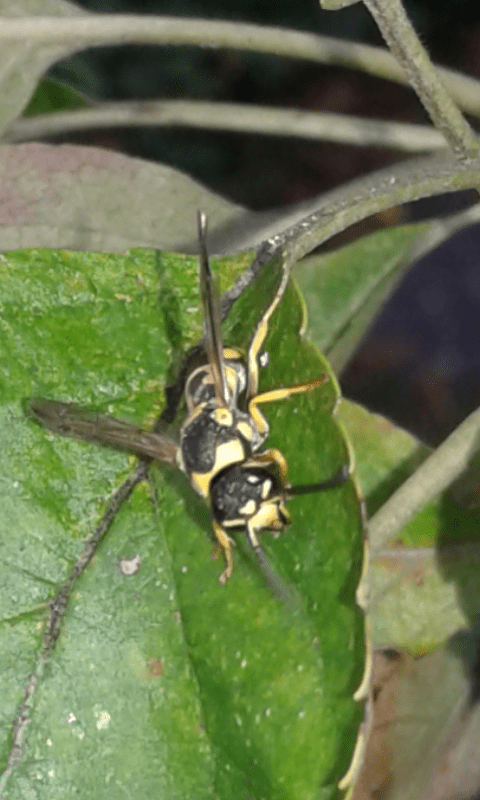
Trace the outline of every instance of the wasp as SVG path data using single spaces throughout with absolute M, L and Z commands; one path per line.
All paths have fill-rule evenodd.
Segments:
M 154 431 L 149 431 L 109 416 L 91 413 L 75 404 L 31 397 L 26 404 L 28 415 L 56 434 L 106 445 L 175 466 L 187 476 L 192 487 L 210 507 L 218 550 L 223 550 L 226 565 L 218 581 L 225 585 L 233 570 L 231 530 L 243 529 L 267 579 L 277 593 L 281 593 L 258 540 L 261 529 L 281 531 L 291 520 L 286 504 L 290 496 L 336 488 L 350 476 L 349 467 L 344 467 L 330 480 L 307 486 L 292 487 L 288 482 L 287 460 L 278 449 L 262 449 L 269 435 L 269 425 L 260 408 L 265 404 L 282 401 L 293 395 L 313 391 L 329 378 L 324 375 L 305 384 L 259 392 L 261 352 L 268 330 L 269 321 L 284 296 L 290 273 L 285 265 L 276 293 L 256 327 L 245 359 L 240 351 L 225 347 L 222 340 L 219 309 L 206 246 L 206 216 L 198 212 L 200 295 L 203 318 L 205 361 L 188 375 L 184 390 L 187 414 L 180 431 L 178 443 Z

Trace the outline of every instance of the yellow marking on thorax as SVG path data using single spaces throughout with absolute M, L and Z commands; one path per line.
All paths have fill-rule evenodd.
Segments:
M 241 420 L 236 424 L 236 428 L 241 435 L 248 441 L 251 442 L 253 438 L 253 433 L 252 426 L 245 420 Z
M 243 354 L 240 351 L 233 348 L 225 347 L 223 350 L 223 355 L 225 360 L 239 360 L 243 358 Z
M 215 461 L 214 465 L 211 470 L 205 473 L 194 472 L 189 475 L 190 481 L 193 489 L 205 499 L 208 500 L 209 496 L 210 485 L 215 476 L 224 468 L 243 462 L 246 456 L 244 448 L 240 440 L 236 439 L 221 444 L 216 448 Z
M 222 406 L 215 409 L 212 415 L 215 421 L 220 425 L 224 427 L 233 427 L 233 416 L 231 412 L 225 407 Z
M 237 394 L 237 390 L 238 376 L 236 372 L 233 368 L 226 367 L 225 369 L 227 386 L 231 397 L 233 397 Z

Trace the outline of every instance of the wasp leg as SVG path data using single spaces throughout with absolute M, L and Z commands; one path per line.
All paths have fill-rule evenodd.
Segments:
M 233 570 L 232 543 L 225 530 L 218 522 L 214 521 L 214 532 L 220 547 L 223 549 L 226 565 L 225 569 L 219 579 L 219 581 L 223 586 L 231 576 Z M 217 553 L 219 548 L 217 548 Z
M 267 335 L 270 318 L 282 299 L 288 282 L 290 271 L 286 263 L 284 263 L 282 277 L 277 292 L 270 305 L 265 312 L 257 327 L 251 342 L 248 354 L 248 385 L 247 396 L 251 398 L 258 394 L 259 376 L 258 355 Z
M 275 448 L 271 448 L 260 454 L 255 453 L 255 462 L 260 462 L 270 464 L 274 464 L 277 466 L 282 484 L 286 486 L 288 482 L 288 468 L 287 461 L 281 452 Z
M 255 396 L 251 398 L 248 404 L 248 413 L 252 418 L 260 434 L 263 435 L 268 433 L 268 425 L 262 414 L 257 406 L 264 403 L 281 401 L 286 399 L 295 394 L 305 393 L 314 390 L 330 379 L 327 375 L 322 375 L 321 377 L 304 384 L 291 387 L 281 387 Z
M 240 351 L 236 349 L 228 347 L 223 347 L 223 354 L 224 360 L 239 360 L 243 358 L 244 354 Z

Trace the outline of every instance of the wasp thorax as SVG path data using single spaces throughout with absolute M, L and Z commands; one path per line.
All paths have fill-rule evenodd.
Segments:
M 220 407 L 212 410 L 212 415 L 215 420 L 220 426 L 227 427 L 231 428 L 234 423 L 232 412 L 226 408 Z
M 216 401 L 212 400 L 204 406 L 197 409 L 188 417 L 181 431 L 180 441 L 181 469 L 189 475 L 200 474 L 207 476 L 208 483 L 221 469 L 249 458 L 252 453 L 252 427 L 249 415 L 237 409 L 231 410 L 217 405 Z M 202 486 L 206 482 L 202 480 Z
M 215 381 L 211 365 L 206 364 L 195 369 L 188 378 L 185 389 L 185 395 L 189 412 L 208 403 L 216 397 Z M 237 405 L 240 395 L 245 392 L 247 384 L 247 374 L 245 365 L 239 360 L 225 360 L 225 370 L 228 406 L 232 408 Z
M 205 365 L 195 369 L 189 377 L 186 384 L 185 391 L 185 395 L 189 411 L 207 403 L 215 397 L 215 386 L 212 371 L 210 365 Z

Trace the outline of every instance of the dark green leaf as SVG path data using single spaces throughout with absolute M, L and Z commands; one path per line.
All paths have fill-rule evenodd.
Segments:
M 57 644 L 44 669 L 38 657 L 49 602 L 66 579 L 105 506 L 105 500 L 131 468 L 133 459 L 108 449 L 56 437 L 21 416 L 21 399 L 31 395 L 76 402 L 147 426 L 162 407 L 163 375 L 200 333 L 196 260 L 143 251 L 122 257 L 31 251 L 5 256 L 1 264 L 2 310 L 0 383 L 2 402 L 0 490 L 2 494 L 0 592 L 3 624 L 0 668 L 8 683 L 2 715 L 1 754 L 4 763 L 11 746 L 11 731 L 31 673 L 36 669 L 39 681 L 28 716 L 23 757 L 8 777 L 9 799 L 34 789 L 38 797 L 63 798 L 73 791 L 80 796 L 197 798 L 326 798 L 336 795 L 336 784 L 348 766 L 362 709 L 351 700 L 362 671 L 363 623 L 353 599 L 363 557 L 358 498 L 351 481 L 332 491 L 291 500 L 292 527 L 276 540 L 266 531 L 261 539 L 275 570 L 296 592 L 297 602 L 283 605 L 273 596 L 240 534 L 234 554 L 234 573 L 226 588 L 217 584 L 223 562 L 212 559 L 211 515 L 180 472 L 158 466 L 123 506 L 89 566 L 75 584 Z M 332 375 L 318 390 L 263 407 L 272 427 L 268 445 L 280 447 L 288 459 L 292 484 L 319 481 L 331 477 L 347 460 L 347 448 L 331 413 L 338 392 Z M 308 381 L 330 368 L 298 334 L 303 306 L 291 287 L 272 320 L 265 348 L 271 358 L 261 377 L 261 390 Z M 235 305 L 225 329 L 225 343 L 245 348 L 278 279 L 279 264 L 273 263 Z M 141 558 L 137 571 L 128 577 L 119 570 L 119 559 Z M 231 276 L 238 266 L 220 265 Z
M 386 303 L 411 264 L 410 254 L 419 241 L 428 233 L 429 224 L 419 224 L 384 230 L 365 236 L 346 246 L 324 254 L 315 254 L 304 259 L 295 269 L 295 276 L 305 297 L 309 316 L 308 332 L 314 342 L 327 355 L 337 373 L 341 372 L 375 318 Z
M 56 111 L 74 110 L 87 107 L 92 105 L 88 98 L 69 86 L 58 81 L 48 78 L 44 78 L 37 87 L 29 103 L 24 112 L 24 116 L 31 116 Z

